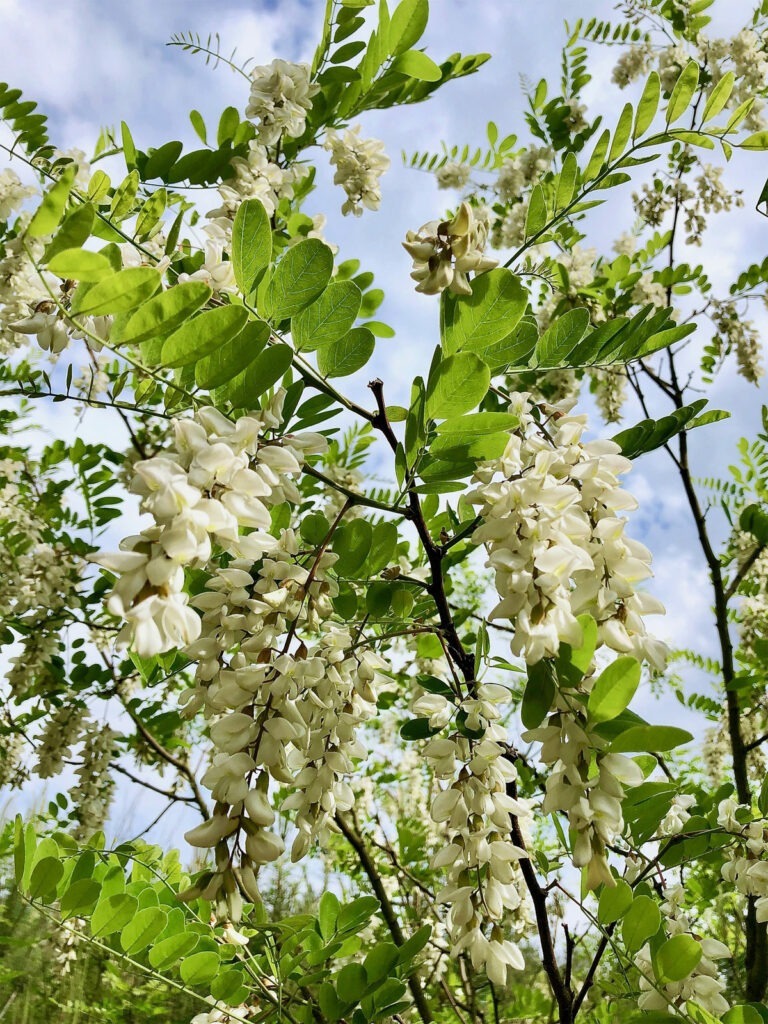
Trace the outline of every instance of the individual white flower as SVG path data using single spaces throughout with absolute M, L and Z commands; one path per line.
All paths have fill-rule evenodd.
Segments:
M 413 259 L 414 267 L 411 276 L 417 283 L 416 291 L 426 294 L 438 294 L 447 288 L 457 294 L 472 294 L 467 274 L 471 272 L 478 274 L 495 267 L 498 261 L 484 255 L 484 250 L 487 239 L 488 225 L 485 217 L 478 217 L 469 203 L 463 202 L 452 220 L 440 222 L 434 221 L 424 225 L 417 232 L 409 231 L 403 246 Z
M 179 284 L 189 280 L 201 281 L 209 286 L 214 292 L 221 291 L 237 291 L 237 286 L 234 273 L 234 265 L 231 260 L 223 260 L 223 241 L 211 238 L 205 244 L 205 260 L 198 270 L 191 274 L 181 273 L 178 277 Z

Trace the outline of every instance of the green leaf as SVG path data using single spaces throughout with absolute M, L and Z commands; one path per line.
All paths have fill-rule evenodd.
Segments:
M 129 127 L 125 121 L 121 121 L 121 139 L 123 152 L 128 170 L 132 169 L 136 165 L 137 151 Z
M 575 190 L 578 173 L 578 162 L 574 152 L 568 152 L 564 159 L 562 168 L 557 183 L 556 204 L 556 210 L 561 210 L 569 204 L 573 196 Z
M 626 103 L 619 118 L 618 124 L 613 137 L 608 156 L 608 161 L 611 163 L 615 162 L 623 153 L 629 140 L 632 131 L 633 115 L 633 108 L 631 103 Z
M 137 344 L 148 339 L 162 337 L 170 333 L 187 320 L 208 301 L 212 293 L 207 285 L 199 281 L 188 281 L 174 286 L 151 298 L 122 323 L 113 325 L 111 340 L 118 344 Z
M 138 910 L 138 901 L 134 896 L 124 893 L 117 893 L 99 901 L 95 909 L 91 921 L 91 932 L 94 937 L 103 937 L 121 930 L 135 915 Z
M 60 898 L 60 907 L 62 918 L 74 916 L 84 916 L 90 914 L 99 898 L 101 891 L 100 883 L 92 878 L 82 877 L 72 882 Z
M 635 898 L 631 906 L 624 917 L 622 925 L 622 935 L 624 943 L 630 953 L 636 953 L 650 937 L 656 934 L 661 924 L 661 917 L 659 909 L 655 901 L 649 896 L 641 895 Z
M 355 372 L 366 364 L 373 354 L 375 346 L 375 339 L 372 333 L 365 327 L 358 327 L 352 329 L 344 336 L 333 342 L 324 345 L 317 352 L 318 369 L 323 376 L 331 378 L 347 376 Z
M 368 986 L 368 978 L 364 968 L 361 964 L 351 963 L 346 965 L 339 971 L 336 982 L 336 989 L 339 996 L 345 1003 L 357 1003 L 363 996 Z
M 198 943 L 199 937 L 193 933 L 182 932 L 163 939 L 155 945 L 148 953 L 149 964 L 157 970 L 165 971 L 183 957 L 190 953 Z
M 136 219 L 135 234 L 139 239 L 148 238 L 152 230 L 161 218 L 166 208 L 167 200 L 167 191 L 163 188 L 158 188 L 144 203 Z
M 80 281 L 95 282 L 113 274 L 112 266 L 109 260 L 102 254 L 78 248 L 68 248 L 60 251 L 48 261 L 48 271 L 64 279 L 69 278 Z
M 599 922 L 604 925 L 611 924 L 619 920 L 627 913 L 633 902 L 633 895 L 632 890 L 628 883 L 622 879 L 617 879 L 614 887 L 604 885 L 599 898 L 597 917 Z
M 76 169 L 75 165 L 67 165 L 63 171 L 58 181 L 44 194 L 41 205 L 36 210 L 26 229 L 26 234 L 32 238 L 42 237 L 53 233 L 62 217 L 68 198 L 74 183 Z
M 648 129 L 652 123 L 657 112 L 661 94 L 660 79 L 657 71 L 652 71 L 647 80 L 640 100 L 638 104 L 633 132 L 633 140 L 640 138 Z
M 194 362 L 208 355 L 240 333 L 248 320 L 248 312 L 244 307 L 236 305 L 227 305 L 204 311 L 185 323 L 165 340 L 162 348 L 161 359 L 162 365 L 171 368 L 183 366 Z
M 272 253 L 272 234 L 269 218 L 261 201 L 257 199 L 247 199 L 240 204 L 233 223 L 231 255 L 236 282 L 244 296 L 253 291 L 265 270 L 269 267 Z
M 606 129 L 600 136 L 582 176 L 585 184 L 597 177 L 603 168 L 606 158 L 610 141 L 610 131 Z
M 48 262 L 58 253 L 64 250 L 80 248 L 90 236 L 95 217 L 95 211 L 91 202 L 77 206 L 67 214 L 55 236 L 46 248 L 43 257 L 43 262 Z
M 417 50 L 409 50 L 399 55 L 390 67 L 390 71 L 402 73 L 420 81 L 431 82 L 439 82 L 443 76 L 440 68 L 427 54 Z
M 207 145 L 207 132 L 204 119 L 198 110 L 192 110 L 189 115 L 190 121 L 196 133 L 203 143 L 205 145 Z
M 616 717 L 628 706 L 638 687 L 641 675 L 641 664 L 633 657 L 619 657 L 604 670 L 595 682 L 588 699 L 588 712 L 594 722 L 602 722 L 609 721 Z
M 247 323 L 242 331 L 208 355 L 198 361 L 195 366 L 195 380 L 199 387 L 209 390 L 219 387 L 234 379 L 238 374 L 249 366 L 264 349 L 270 337 L 271 332 L 268 324 L 263 321 L 254 320 Z
M 561 365 L 580 342 L 588 329 L 590 321 L 589 313 L 584 307 L 577 307 L 566 312 L 553 321 L 538 341 L 534 354 L 534 361 L 538 367 L 555 367 Z
M 524 235 L 526 239 L 530 238 L 539 232 L 545 227 L 547 220 L 547 208 L 545 194 L 541 185 L 537 184 L 532 191 L 526 216 Z
M 537 728 L 549 712 L 556 690 L 556 676 L 554 666 L 550 659 L 543 659 L 535 664 L 527 666 L 527 682 L 521 706 L 521 720 L 526 729 Z
M 338 528 L 333 539 L 333 549 L 339 556 L 334 568 L 340 576 L 351 577 L 358 573 L 364 565 L 372 546 L 373 534 L 372 526 L 367 520 L 357 519 Z
M 279 344 L 270 346 L 261 352 L 249 366 L 238 374 L 225 388 L 225 393 L 233 407 L 247 409 L 257 407 L 256 400 L 278 381 L 286 372 L 292 363 L 293 351 L 289 345 Z
M 506 412 L 479 412 L 456 417 L 445 420 L 437 426 L 437 431 L 440 436 L 456 434 L 466 439 L 496 433 L 500 431 L 510 431 L 519 425 L 519 418 Z
M 291 330 L 294 343 L 298 351 L 312 351 L 341 338 L 349 332 L 359 312 L 362 299 L 362 293 L 357 285 L 350 281 L 333 281 L 315 301 L 292 319 Z
M 186 957 L 182 962 L 179 969 L 181 977 L 185 984 L 192 985 L 203 985 L 211 982 L 219 970 L 220 962 L 218 954 L 212 951 L 205 950 Z
M 658 981 L 662 984 L 666 984 L 681 981 L 692 973 L 702 958 L 702 946 L 688 934 L 677 934 L 666 940 L 655 952 L 652 959 L 654 972 Z
M 429 14 L 428 0 L 401 0 L 392 14 L 387 40 L 387 48 L 388 54 L 395 56 L 408 50 L 416 44 L 422 36 L 427 25 Z
M 364 965 L 370 984 L 388 976 L 398 959 L 398 948 L 391 942 L 378 942 L 370 951 L 365 958 Z
M 735 80 L 735 75 L 733 71 L 727 71 L 713 88 L 707 100 L 702 116 L 702 125 L 714 118 L 723 110 L 727 103 L 732 92 Z
M 762 151 L 768 149 L 768 130 L 762 130 L 747 137 L 744 141 L 739 144 L 742 149 L 758 151 Z
M 743 508 L 739 517 L 739 523 L 740 529 L 751 534 L 757 539 L 760 544 L 768 545 L 768 514 L 757 503 L 751 503 Z
M 722 1024 L 762 1024 L 766 1019 L 766 1013 L 761 1014 L 760 1010 L 766 1008 L 762 1006 L 744 1004 L 734 1006 L 723 1015 L 721 1019 Z
M 694 61 L 690 61 L 683 70 L 672 90 L 666 112 L 666 122 L 667 126 L 671 125 L 685 113 L 698 86 L 699 74 L 699 65 Z
M 114 192 L 110 209 L 110 218 L 119 222 L 124 219 L 132 210 L 140 182 L 140 178 L 137 170 L 132 170 Z
M 29 894 L 33 899 L 48 898 L 54 896 L 56 892 L 56 888 L 64 873 L 64 866 L 60 859 L 54 856 L 44 856 L 36 863 L 32 871 L 29 884 Z
M 473 280 L 471 296 L 453 298 L 444 293 L 443 312 L 441 329 L 443 350 L 449 355 L 464 349 L 475 352 L 482 356 L 482 352 L 509 336 L 522 318 L 528 302 L 528 294 L 517 276 L 505 268 L 498 268 L 483 274 Z
M 620 734 L 611 744 L 610 751 L 614 753 L 621 753 L 638 751 L 647 752 L 667 751 L 691 741 L 693 737 L 690 733 L 678 727 L 666 726 L 643 726 L 632 726 Z
M 161 279 L 159 273 L 151 267 L 135 267 L 121 270 L 110 277 L 100 280 L 86 291 L 81 298 L 76 294 L 72 312 L 77 315 L 94 316 L 126 312 L 135 308 L 152 296 L 161 287 Z
M 129 955 L 134 955 L 149 946 L 153 941 L 164 929 L 168 920 L 167 913 L 159 907 L 148 907 L 139 911 L 125 926 L 121 931 L 120 942 L 122 949 Z
M 333 255 L 329 247 L 317 239 L 305 239 L 288 249 L 278 264 L 267 293 L 267 308 L 271 319 L 278 321 L 292 317 L 310 304 L 324 289 L 330 280 L 333 268 Z
M 332 892 L 326 891 L 320 899 L 318 907 L 318 923 L 322 937 L 327 942 L 335 932 L 336 928 L 336 923 L 340 909 L 340 903 L 338 897 Z
M 490 385 L 490 370 L 486 363 L 476 355 L 468 352 L 461 352 L 441 361 L 430 375 L 427 388 L 426 405 L 426 415 L 432 419 L 443 419 L 469 412 L 477 406 L 485 396 Z

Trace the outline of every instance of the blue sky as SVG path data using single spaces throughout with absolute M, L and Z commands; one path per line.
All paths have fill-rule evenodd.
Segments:
M 175 31 L 219 32 L 225 51 L 237 47 L 239 58 L 265 63 L 275 56 L 308 60 L 314 47 L 324 4 L 319 0 L 221 0 L 216 4 L 175 0 L 134 0 L 127 4 L 82 0 L 0 0 L 0 25 L 3 41 L 2 77 L 22 89 L 50 115 L 55 143 L 90 150 L 101 126 L 125 119 L 142 149 L 176 138 L 194 144 L 187 111 L 197 107 L 212 125 L 225 105 L 246 106 L 248 83 L 225 68 L 207 69 L 201 58 L 164 45 Z M 440 147 L 439 142 L 483 144 L 487 120 L 497 121 L 502 135 L 514 130 L 526 141 L 520 78 L 558 77 L 564 18 L 614 16 L 612 0 L 540 0 L 535 5 L 512 0 L 432 0 L 433 17 L 423 42 L 436 60 L 454 51 L 492 53 L 493 59 L 479 74 L 444 88 L 429 104 L 366 116 L 362 133 L 384 139 L 393 167 L 383 180 L 382 211 L 356 219 L 340 217 L 341 196 L 331 183 L 325 154 L 318 154 L 320 188 L 309 199 L 307 211 L 328 214 L 327 238 L 340 246 L 339 258 L 361 257 L 388 295 L 380 315 L 398 329 L 396 339 L 380 342 L 375 364 L 350 380 L 349 389 L 367 402 L 364 383 L 375 373 L 384 378 L 390 402 L 404 401 L 413 375 L 425 369 L 438 338 L 436 301 L 414 293 L 408 277 L 409 260 L 399 244 L 407 231 L 440 214 L 452 197 L 438 191 L 431 177 L 402 168 L 399 151 Z M 710 648 L 706 573 L 687 518 L 682 492 L 664 455 L 643 458 L 633 472 L 629 487 L 642 501 L 635 528 L 655 553 L 655 588 L 669 609 L 659 633 Z M 727 182 L 745 191 L 745 208 L 720 219 L 691 259 L 704 262 L 715 284 L 729 282 L 738 270 L 768 253 L 768 221 L 753 210 L 768 168 L 760 155 L 736 153 L 727 174 Z M 700 476 L 722 471 L 734 459 L 736 439 L 759 428 L 760 393 L 727 369 L 713 391 L 711 405 L 734 412 L 726 427 L 693 435 L 693 460 Z M 609 82 L 616 50 L 601 50 L 593 62 L 594 79 L 584 94 L 592 110 L 604 113 L 610 125 L 628 97 Z M 608 248 L 617 222 L 623 230 L 632 220 L 627 187 L 589 221 L 586 245 Z M 105 414 L 90 410 L 82 427 L 59 405 L 44 413 L 41 423 L 60 435 L 78 429 L 91 436 L 103 436 Z M 717 0 L 712 35 L 727 34 L 748 19 L 752 5 L 742 0 Z

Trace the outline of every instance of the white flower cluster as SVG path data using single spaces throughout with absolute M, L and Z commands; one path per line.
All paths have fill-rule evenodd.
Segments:
M 644 272 L 634 285 L 630 297 L 632 302 L 641 306 L 650 304 L 658 308 L 665 308 L 667 304 L 667 294 L 664 286 L 653 279 L 654 275 L 650 272 Z
M 522 970 L 525 964 L 517 943 L 505 937 L 502 924 L 521 907 L 517 861 L 528 856 L 525 850 L 511 841 L 512 817 L 526 819 L 530 813 L 526 803 L 510 796 L 508 790 L 518 777 L 513 763 L 505 757 L 506 730 L 501 724 L 501 704 L 510 697 L 506 688 L 491 684 L 476 684 L 473 695 L 463 700 L 459 708 L 439 694 L 425 694 L 414 703 L 414 711 L 428 716 L 433 727 L 446 725 L 456 711 L 464 711 L 466 729 L 474 738 L 456 732 L 431 738 L 423 750 L 437 779 L 450 780 L 450 785 L 438 793 L 431 805 L 431 817 L 436 823 L 447 823 L 451 840 L 433 859 L 433 868 L 447 870 L 447 883 L 437 895 L 438 902 L 449 905 L 447 927 L 452 957 L 467 951 L 475 970 L 484 970 L 493 983 L 505 986 L 509 969 Z
M 111 728 L 89 719 L 83 726 L 83 747 L 81 753 L 81 764 L 76 770 L 78 781 L 69 794 L 74 805 L 78 824 L 74 832 L 75 838 L 85 840 L 102 827 L 106 821 L 115 783 L 110 767 L 117 735 Z
M 756 643 L 761 640 L 768 639 L 768 550 L 762 550 L 754 561 L 739 589 L 740 599 L 737 613 L 740 643 L 740 653 L 749 658 L 757 657 Z M 730 547 L 735 550 L 739 568 L 753 555 L 758 543 L 754 536 L 738 531 L 731 540 Z
M 374 138 L 360 139 L 360 124 L 352 129 L 348 129 L 341 134 L 332 130 L 327 131 L 324 147 L 331 152 L 331 163 L 335 168 L 334 183 L 342 186 L 347 196 L 342 206 L 342 214 L 362 215 L 364 208 L 377 211 L 381 202 L 380 176 L 390 168 L 390 160 L 384 150 L 384 143 Z
M 217 188 L 222 203 L 206 215 L 210 223 L 204 229 L 214 240 L 228 247 L 231 237 L 232 223 L 240 205 L 245 199 L 256 198 L 263 204 L 268 216 L 272 217 L 281 199 L 293 197 L 294 186 L 305 173 L 304 167 L 283 168 L 271 161 L 265 147 L 255 140 L 250 143 L 248 157 L 234 157 L 230 163 L 235 176 L 224 180 Z
M 440 189 L 463 189 L 470 179 L 471 169 L 469 165 L 455 161 L 449 161 L 439 166 L 435 172 L 437 184 Z
M 585 415 L 569 415 L 572 401 L 553 406 L 536 406 L 524 392 L 515 396 L 509 411 L 520 419 L 499 459 L 480 464 L 475 475 L 477 486 L 467 497 L 479 507 L 483 522 L 474 533 L 475 540 L 486 545 L 500 600 L 490 617 L 507 619 L 514 625 L 513 654 L 524 655 L 528 664 L 556 655 L 562 641 L 578 647 L 581 641 L 580 614 L 589 613 L 598 623 L 598 642 L 619 653 L 630 654 L 660 670 L 665 663 L 666 647 L 646 633 L 644 615 L 663 612 L 663 605 L 636 586 L 651 575 L 650 554 L 643 545 L 625 535 L 627 520 L 618 513 L 636 508 L 636 500 L 621 488 L 619 478 L 632 467 L 614 442 L 607 440 L 581 442 L 587 424 Z
M 85 918 L 75 917 L 69 917 L 56 928 L 51 937 L 51 961 L 58 974 L 63 977 L 69 974 L 80 955 L 79 948 L 84 941 L 87 924 Z
M 44 538 L 48 524 L 31 508 L 20 487 L 19 479 L 25 471 L 24 463 L 10 459 L 0 461 L 0 621 L 12 626 L 15 620 L 21 625 L 20 651 L 11 658 L 6 678 L 12 694 L 18 699 L 33 688 L 47 671 L 59 645 L 59 632 L 71 611 L 79 607 L 80 601 L 77 590 L 82 563 L 61 544 L 51 544 Z
M 319 90 L 319 85 L 311 82 L 309 65 L 293 63 L 277 58 L 268 65 L 255 67 L 250 75 L 252 79 L 249 102 L 246 109 L 246 117 L 258 121 L 257 138 L 262 145 L 270 146 L 279 142 L 283 135 L 296 139 L 304 133 L 307 114 L 312 105 L 312 98 Z
M 641 44 L 632 44 L 626 50 L 622 52 L 612 72 L 612 81 L 620 87 L 624 88 L 648 72 L 652 51 L 651 46 L 646 42 Z
M 660 908 L 665 920 L 666 931 L 669 936 L 687 935 L 699 943 L 702 953 L 701 958 L 695 968 L 682 980 L 662 984 L 655 980 L 650 945 L 644 945 L 635 957 L 635 963 L 640 973 L 640 994 L 638 1005 L 641 1010 L 672 1012 L 673 1008 L 685 1013 L 688 1000 L 719 1018 L 730 1009 L 730 1005 L 723 995 L 726 985 L 720 974 L 716 961 L 730 958 L 732 954 L 725 944 L 712 938 L 702 938 L 693 934 L 694 928 L 682 908 L 686 894 L 682 885 L 676 885 L 665 890 L 665 899 Z
M 562 811 L 567 813 L 572 837 L 571 859 L 575 867 L 587 869 L 587 888 L 594 890 L 602 884 L 616 885 L 607 862 L 606 848 L 622 835 L 624 828 L 622 804 L 626 789 L 639 785 L 643 780 L 643 772 L 634 760 L 621 754 L 605 753 L 607 742 L 590 729 L 586 710 L 578 699 L 579 691 L 561 689 L 557 694 L 555 708 L 542 726 L 523 732 L 523 740 L 541 742 L 540 760 L 549 767 L 542 813 L 546 815 Z
M 495 191 L 503 202 L 508 202 L 518 199 L 527 187 L 536 183 L 549 169 L 554 158 L 554 151 L 549 147 L 539 147 L 532 145 L 512 159 L 504 162 L 499 170 L 495 187 Z
M 428 295 L 438 294 L 446 289 L 456 294 L 468 295 L 472 293 L 467 274 L 471 272 L 479 274 L 496 266 L 498 261 L 484 255 L 489 226 L 486 208 L 474 208 L 464 201 L 451 221 L 432 221 L 422 226 L 417 232 L 409 231 L 403 246 L 413 259 L 414 266 L 410 276 L 417 282 L 416 291 Z
M 42 779 L 53 778 L 61 772 L 65 761 L 71 754 L 71 749 L 78 741 L 81 735 L 85 713 L 85 708 L 64 704 L 49 715 L 39 739 L 37 750 L 38 760 L 33 771 Z
M 619 423 L 622 418 L 622 410 L 626 399 L 627 387 L 627 377 L 626 370 L 623 364 L 594 369 L 590 372 L 591 382 L 591 389 L 594 393 L 596 404 L 601 415 L 606 423 Z
M 218 870 L 200 891 L 217 903 L 217 914 L 237 920 L 240 910 L 227 839 L 239 850 L 243 888 L 257 899 L 254 867 L 276 859 L 283 851 L 283 839 L 270 829 L 276 817 L 269 795 L 270 780 L 292 789 L 281 809 L 296 812 L 292 859 L 302 858 L 315 839 L 325 840 L 335 811 L 350 809 L 355 799 L 344 777 L 367 752 L 356 736 L 357 727 L 375 711 L 375 682 L 385 662 L 365 649 L 357 650 L 349 631 L 328 624 L 337 585 L 328 572 L 338 556 L 324 548 L 306 551 L 291 528 L 272 536 L 270 509 L 286 501 L 295 506 L 302 501 L 296 483 L 306 454 L 323 449 L 326 440 L 317 434 L 287 435 L 279 440 L 263 440 L 263 433 L 279 428 L 283 391 L 266 410 L 233 423 L 211 408 L 198 411 L 194 421 L 176 422 L 175 452 L 137 463 L 134 487 L 156 524 L 122 544 L 123 552 L 96 559 L 119 576 L 109 601 L 110 610 L 126 619 L 136 650 L 145 657 L 185 644 L 185 654 L 197 664 L 195 686 L 182 695 L 183 714 L 188 718 L 203 709 L 214 749 L 211 765 L 202 780 L 215 799 L 214 816 L 186 835 L 194 847 L 215 848 Z M 200 567 L 211 575 L 189 606 L 184 587 L 185 567 Z
M 0 173 L 0 221 L 8 221 L 9 217 L 18 209 L 26 198 L 35 194 L 36 190 L 33 186 L 25 186 L 13 170 L 5 167 Z
M 756 919 L 759 923 L 768 922 L 768 823 L 764 817 L 756 818 L 750 809 L 729 797 L 718 804 L 718 825 L 736 838 L 738 842 L 727 850 L 727 859 L 721 870 L 722 878 L 746 896 L 755 898 Z
M 713 300 L 710 317 L 716 329 L 721 344 L 725 350 L 735 352 L 738 372 L 748 382 L 756 384 L 765 373 L 765 367 L 763 363 L 763 351 L 760 334 L 751 320 L 745 319 L 734 302 Z

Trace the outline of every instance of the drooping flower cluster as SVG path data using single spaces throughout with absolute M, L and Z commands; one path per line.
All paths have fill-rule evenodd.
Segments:
M 446 289 L 456 294 L 465 295 L 472 293 L 467 274 L 471 272 L 479 274 L 496 266 L 498 261 L 484 255 L 488 234 L 488 220 L 483 207 L 480 211 L 464 201 L 451 221 L 432 221 L 422 226 L 418 232 L 408 231 L 403 246 L 413 259 L 414 266 L 410 276 L 417 282 L 416 291 L 426 294 L 438 294 Z
M 457 731 L 431 738 L 424 751 L 436 778 L 450 781 L 450 785 L 439 792 L 432 803 L 431 816 L 436 823 L 448 823 L 450 842 L 433 858 L 433 867 L 447 869 L 447 883 L 437 895 L 438 902 L 449 905 L 447 925 L 452 957 L 467 952 L 475 969 L 485 971 L 492 982 L 505 986 L 509 969 L 522 970 L 525 962 L 517 943 L 506 937 L 502 924 L 521 907 L 517 861 L 527 857 L 526 850 L 512 842 L 513 820 L 529 817 L 529 805 L 508 793 L 518 777 L 514 764 L 505 757 L 506 730 L 501 724 L 500 704 L 510 696 L 505 688 L 490 684 L 476 684 L 473 694 L 456 705 L 439 694 L 427 694 L 415 702 L 414 711 L 429 715 L 433 727 L 446 724 L 456 711 L 464 712 L 466 729 L 472 738 Z
M 537 407 L 525 393 L 517 394 L 509 410 L 520 419 L 501 458 L 479 465 L 475 475 L 477 486 L 467 497 L 479 507 L 483 522 L 474 533 L 475 540 L 486 545 L 500 600 L 490 617 L 507 619 L 514 625 L 513 654 L 523 655 L 529 664 L 557 654 L 562 641 L 578 647 L 581 641 L 580 614 L 589 613 L 598 623 L 598 642 L 617 652 L 631 654 L 660 670 L 665 662 L 665 646 L 647 634 L 643 616 L 664 611 L 660 603 L 636 586 L 651 575 L 650 554 L 643 545 L 625 535 L 627 520 L 619 513 L 636 508 L 636 500 L 620 487 L 620 477 L 632 467 L 614 441 L 581 441 L 587 417 L 568 414 L 573 402 Z
M 735 352 L 738 371 L 743 378 L 750 383 L 757 384 L 766 371 L 763 362 L 763 350 L 760 334 L 751 320 L 746 319 L 733 302 L 712 300 L 713 309 L 710 315 L 716 329 L 721 349 L 725 352 Z
M 624 831 L 622 804 L 626 789 L 639 785 L 643 780 L 643 773 L 635 761 L 621 754 L 605 752 L 608 744 L 590 727 L 586 710 L 579 700 L 579 690 L 560 689 L 556 697 L 555 709 L 542 726 L 522 733 L 524 740 L 541 742 L 540 760 L 549 767 L 542 811 L 546 815 L 561 811 L 567 813 L 572 838 L 571 855 L 574 866 L 587 869 L 587 887 L 592 890 L 603 884 L 613 886 L 615 882 L 608 865 L 606 850 Z
M 612 81 L 622 89 L 647 73 L 652 52 L 650 44 L 644 43 L 642 44 L 633 44 L 621 53 L 612 72 Z
M 334 183 L 342 186 L 347 196 L 342 206 L 342 214 L 362 215 L 363 209 L 377 210 L 381 202 L 380 176 L 390 168 L 390 160 L 384 150 L 384 143 L 374 138 L 360 139 L 360 124 L 341 133 L 331 130 L 327 132 L 324 146 L 331 152 L 331 163 L 335 168 Z
M 215 753 L 202 781 L 216 800 L 213 817 L 186 835 L 192 846 L 216 849 L 217 872 L 200 890 L 217 903 L 217 914 L 237 920 L 240 910 L 227 838 L 240 853 L 242 886 L 256 899 L 254 868 L 277 858 L 283 851 L 282 837 L 269 829 L 276 817 L 270 798 L 270 780 L 292 790 L 281 807 L 296 814 L 292 859 L 301 859 L 316 839 L 325 840 L 335 811 L 351 809 L 354 798 L 344 777 L 366 752 L 356 735 L 358 726 L 375 710 L 375 682 L 385 662 L 366 649 L 358 649 L 349 631 L 328 624 L 337 584 L 329 572 L 337 556 L 323 545 L 307 551 L 291 528 L 272 534 L 270 509 L 285 502 L 296 506 L 301 500 L 296 484 L 306 453 L 322 450 L 326 440 L 317 434 L 287 435 L 278 440 L 263 440 L 264 431 L 279 428 L 282 391 L 266 410 L 233 423 L 211 408 L 200 410 L 193 421 L 177 422 L 174 452 L 135 464 L 134 488 L 156 523 L 125 543 L 120 554 L 99 556 L 98 560 L 119 575 L 108 605 L 128 622 L 125 635 L 145 657 L 180 645 L 196 666 L 195 686 L 182 695 L 182 712 L 187 718 L 203 710 Z M 209 575 L 203 588 L 189 603 L 185 589 L 185 568 L 201 568 Z
M 462 189 L 468 183 L 471 172 L 471 167 L 466 164 L 454 161 L 448 161 L 435 170 L 435 175 L 439 189 Z
M 78 824 L 74 833 L 76 838 L 82 840 L 89 838 L 94 832 L 102 828 L 107 819 L 115 783 L 114 776 L 110 769 L 117 734 L 109 727 L 89 719 L 84 726 L 80 766 L 76 770 L 78 781 L 69 794 L 74 806 Z
M 257 136 L 262 145 L 271 146 L 278 142 L 283 135 L 293 138 L 301 136 L 305 127 L 307 114 L 312 105 L 312 98 L 319 90 L 319 85 L 311 82 L 309 65 L 289 62 L 281 59 L 274 59 L 269 65 L 255 67 L 250 75 L 252 79 L 249 102 L 246 109 L 246 117 L 257 121 Z
M 733 798 L 727 798 L 718 805 L 718 825 L 736 838 L 735 844 L 728 848 L 726 861 L 721 870 L 722 878 L 743 895 L 755 898 L 756 919 L 759 923 L 768 922 L 768 821 L 763 817 L 757 817 L 748 806 L 738 804 Z
M 515 157 L 503 163 L 498 173 L 495 190 L 503 201 L 508 202 L 518 199 L 523 191 L 529 186 L 536 183 L 548 170 L 554 157 L 554 151 L 549 147 L 539 147 L 532 145 Z
M 65 760 L 71 756 L 71 749 L 78 741 L 82 731 L 85 708 L 64 704 L 49 715 L 41 735 L 37 749 L 38 761 L 34 770 L 41 779 L 52 778 L 61 773 Z
M 701 957 L 697 964 L 685 978 L 672 982 L 660 983 L 654 976 L 651 948 L 648 944 L 644 945 L 635 958 L 635 964 L 640 973 L 640 996 L 638 1000 L 639 1008 L 644 1011 L 663 1011 L 671 1014 L 673 1008 L 685 1013 L 688 1000 L 719 1018 L 731 1007 L 723 995 L 726 985 L 720 974 L 716 961 L 730 958 L 732 954 L 725 944 L 713 938 L 700 938 L 683 908 L 686 892 L 682 885 L 676 885 L 665 890 L 665 899 L 660 908 L 664 917 L 666 931 L 669 936 L 686 935 L 697 942 L 701 948 Z

